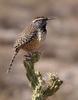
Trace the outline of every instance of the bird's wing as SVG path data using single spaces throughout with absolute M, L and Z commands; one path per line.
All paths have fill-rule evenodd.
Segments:
M 31 41 L 33 37 L 34 38 L 36 36 L 37 30 L 31 25 L 25 29 L 20 35 L 16 41 L 14 45 L 14 48 L 18 49 L 19 48 L 25 44 Z

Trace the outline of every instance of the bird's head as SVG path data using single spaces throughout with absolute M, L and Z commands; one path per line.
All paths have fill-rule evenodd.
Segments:
M 52 20 L 53 18 L 52 19 L 45 17 L 41 16 L 43 17 L 37 17 L 31 22 L 38 28 L 42 28 L 40 29 L 45 28 L 46 28 L 47 22 L 48 20 Z

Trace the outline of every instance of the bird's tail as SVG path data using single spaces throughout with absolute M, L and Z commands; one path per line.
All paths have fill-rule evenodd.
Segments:
M 15 50 L 11 61 L 9 67 L 7 71 L 7 73 L 11 72 L 13 63 L 15 59 L 16 55 L 17 55 L 19 50 Z

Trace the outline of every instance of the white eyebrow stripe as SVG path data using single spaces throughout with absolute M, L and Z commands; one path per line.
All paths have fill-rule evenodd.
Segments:
M 32 21 L 33 22 L 40 20 L 45 18 L 38 18 Z

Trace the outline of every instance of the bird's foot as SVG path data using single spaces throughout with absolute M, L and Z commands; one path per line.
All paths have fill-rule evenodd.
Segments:
M 24 55 L 25 59 L 28 61 L 30 61 L 32 58 L 32 53 L 26 53 L 28 54 Z
M 28 54 L 24 55 L 24 56 L 27 61 L 31 61 L 35 63 L 36 62 L 39 60 L 40 56 L 41 53 L 39 52 L 29 52 Z

